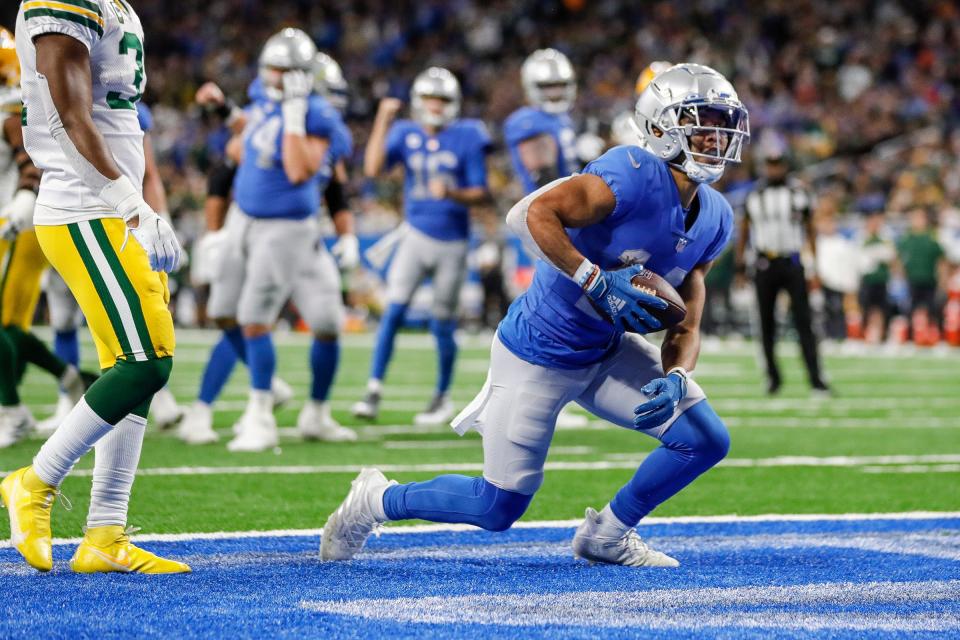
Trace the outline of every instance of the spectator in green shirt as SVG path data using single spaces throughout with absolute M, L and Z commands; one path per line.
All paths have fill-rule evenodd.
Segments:
M 870 342 L 880 342 L 884 337 L 889 314 L 889 306 L 888 289 L 891 263 L 896 259 L 896 252 L 892 242 L 882 234 L 886 218 L 884 210 L 876 210 L 867 216 L 861 253 L 861 285 L 859 295 L 860 305 L 865 324 L 865 338 Z
M 910 291 L 911 313 L 922 308 L 933 321 L 936 317 L 936 303 L 938 288 L 938 282 L 945 267 L 944 250 L 936 239 L 930 228 L 930 214 L 923 208 L 916 208 L 910 212 L 910 230 L 897 242 L 897 251 Z

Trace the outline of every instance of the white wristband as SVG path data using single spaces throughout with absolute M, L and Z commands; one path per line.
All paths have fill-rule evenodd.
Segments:
M 281 103 L 281 107 L 284 133 L 293 135 L 306 136 L 306 118 L 308 105 L 306 98 L 287 99 Z
M 595 265 L 588 259 L 584 258 L 580 265 L 572 276 L 573 281 L 577 283 L 581 288 L 585 288 L 587 279 L 593 272 Z
M 142 200 L 141 192 L 126 175 L 121 175 L 120 177 L 109 182 L 97 196 L 102 200 L 113 210 L 119 213 L 125 220 L 139 213 L 138 203 Z

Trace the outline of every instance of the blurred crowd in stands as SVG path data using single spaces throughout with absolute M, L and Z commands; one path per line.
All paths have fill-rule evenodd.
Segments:
M 277 0 L 140 1 L 137 8 L 146 29 L 148 88 L 145 98 L 156 114 L 154 137 L 175 221 L 188 243 L 200 229 L 206 169 L 219 157 L 227 138 L 221 123 L 192 103 L 195 90 L 212 78 L 242 105 L 263 41 L 281 26 L 300 26 L 341 63 L 352 92 L 348 115 L 355 137 L 354 201 L 361 235 L 381 233 L 395 224 L 399 189 L 362 184 L 358 167 L 378 99 L 385 96 L 405 97 L 415 73 L 430 65 L 446 66 L 458 75 L 464 91 L 463 115 L 484 118 L 496 138 L 504 118 L 524 101 L 518 72 L 522 60 L 536 48 L 551 46 L 566 52 L 578 71 L 579 94 L 573 116 L 580 130 L 609 140 L 612 118 L 633 105 L 636 75 L 653 60 L 692 61 L 711 65 L 731 79 L 750 112 L 753 151 L 782 144 L 794 169 L 816 194 L 815 218 L 820 238 L 813 287 L 825 336 L 933 340 L 935 331 L 960 342 L 960 130 L 960 4 L 947 0 L 803 0 L 651 2 L 562 0 Z M 498 207 L 479 212 L 476 233 L 481 250 L 475 262 L 481 280 L 494 281 L 500 268 L 508 298 L 522 282 L 505 263 L 512 247 L 495 221 L 521 193 L 512 182 L 506 151 L 501 146 L 491 159 L 491 185 Z M 749 294 L 738 288 L 730 256 L 725 256 L 711 274 L 711 315 L 704 328 L 718 334 L 749 333 Z M 719 184 L 738 207 L 761 165 L 752 155 Z M 489 315 L 500 313 L 502 300 L 487 304 Z

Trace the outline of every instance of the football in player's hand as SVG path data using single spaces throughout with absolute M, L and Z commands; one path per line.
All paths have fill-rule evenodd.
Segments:
M 647 308 L 648 312 L 660 321 L 664 329 L 680 323 L 686 315 L 686 307 L 680 295 L 672 285 L 662 277 L 647 268 L 631 278 L 631 284 L 636 288 L 646 293 L 654 295 L 667 302 L 667 308 L 661 309 Z

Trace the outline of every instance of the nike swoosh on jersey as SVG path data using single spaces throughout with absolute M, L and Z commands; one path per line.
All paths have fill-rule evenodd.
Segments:
M 626 151 L 631 164 L 633 168 L 637 169 L 641 168 L 641 163 L 635 159 L 635 158 L 630 151 Z

